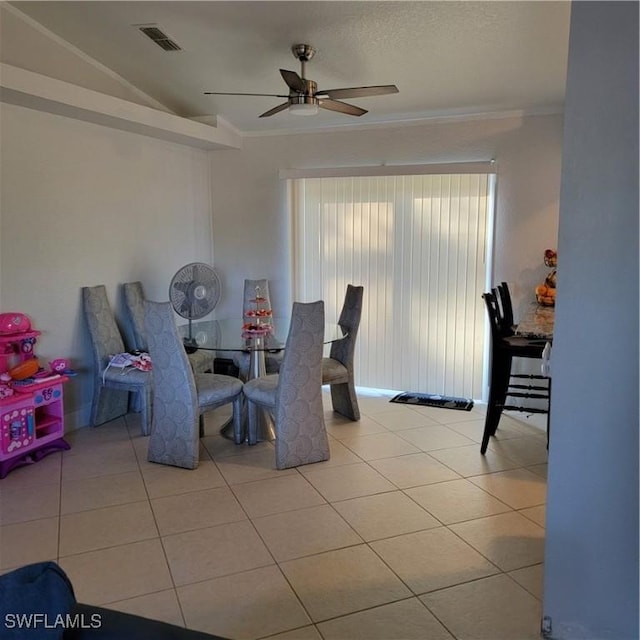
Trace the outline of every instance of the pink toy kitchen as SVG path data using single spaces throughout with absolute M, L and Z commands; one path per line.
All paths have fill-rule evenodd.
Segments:
M 37 462 L 50 453 L 70 448 L 64 437 L 63 385 L 74 372 L 70 370 L 65 359 L 52 360 L 46 368 L 41 367 L 35 352 L 39 331 L 33 329 L 29 318 L 21 313 L 0 313 L 0 479 L 4 479 L 11 470 L 20 466 Z

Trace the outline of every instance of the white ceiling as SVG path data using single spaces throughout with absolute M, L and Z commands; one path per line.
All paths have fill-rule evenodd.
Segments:
M 445 116 L 510 111 L 541 113 L 562 109 L 566 72 L 570 3 L 546 1 L 433 2 L 313 1 L 147 1 L 31 1 L 10 3 L 177 114 L 184 117 L 219 116 L 244 133 L 413 120 Z M 399 94 L 345 100 L 370 111 L 360 118 L 324 111 L 312 118 L 298 118 L 285 111 L 266 119 L 258 115 L 284 101 L 278 98 L 256 97 L 204 96 L 203 91 L 288 93 L 278 69 L 289 69 L 300 73 L 300 66 L 289 50 L 294 43 L 307 43 L 317 48 L 317 55 L 308 63 L 306 77 L 316 81 L 319 89 L 396 83 Z M 184 49 L 178 52 L 165 52 L 131 25 L 156 24 Z

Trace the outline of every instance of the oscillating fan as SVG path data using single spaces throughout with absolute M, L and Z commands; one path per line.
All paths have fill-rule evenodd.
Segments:
M 187 320 L 189 325 L 189 333 L 188 337 L 189 343 L 193 343 L 191 321 L 204 317 L 214 309 L 219 300 L 221 292 L 221 285 L 219 277 L 212 267 L 204 263 L 189 263 L 180 268 L 172 278 L 169 288 L 169 299 L 176 313 Z

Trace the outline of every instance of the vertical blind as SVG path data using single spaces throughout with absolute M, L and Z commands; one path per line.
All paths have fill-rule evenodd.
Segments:
M 481 296 L 487 284 L 486 250 L 493 197 L 493 174 L 460 174 L 303 178 L 293 180 L 294 262 L 296 300 L 325 299 L 327 318 L 339 317 L 347 284 L 364 285 L 363 313 L 356 349 L 356 382 L 358 386 L 482 398 L 485 322 Z

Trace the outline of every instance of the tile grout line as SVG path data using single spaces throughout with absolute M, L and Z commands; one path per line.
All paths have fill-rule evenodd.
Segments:
M 448 589 L 458 587 L 461 585 L 476 582 L 484 579 L 488 577 L 493 577 L 499 575 L 506 575 L 511 581 L 519 586 L 524 591 L 539 601 L 540 599 L 526 587 L 513 578 L 510 573 L 516 571 L 541 566 L 543 567 L 543 563 L 537 562 L 521 567 L 517 567 L 508 571 L 499 568 L 479 550 L 465 540 L 449 527 L 451 526 L 488 518 L 498 515 L 517 513 L 531 523 L 541 528 L 544 532 L 545 528 L 540 524 L 531 518 L 522 513 L 521 510 L 545 505 L 545 503 L 518 508 L 513 507 L 505 503 L 499 498 L 488 491 L 484 488 L 473 483 L 469 478 L 482 477 L 496 473 L 500 473 L 500 471 L 485 473 L 467 477 L 462 475 L 452 467 L 431 456 L 429 451 L 424 451 L 418 447 L 419 453 L 423 453 L 448 469 L 455 473 L 458 477 L 455 481 L 462 480 L 469 482 L 494 499 L 506 506 L 508 510 L 501 514 L 494 514 L 478 518 L 471 518 L 457 522 L 446 524 L 428 510 L 429 509 L 420 504 L 414 499 L 406 493 L 407 490 L 422 486 L 431 486 L 453 481 L 455 480 L 442 480 L 435 483 L 431 482 L 424 485 L 420 484 L 415 486 L 402 488 L 396 482 L 392 481 L 383 473 L 377 470 L 371 463 L 380 460 L 395 458 L 401 458 L 406 455 L 415 455 L 414 453 L 410 453 L 367 460 L 363 459 L 360 455 L 350 448 L 337 438 L 331 438 L 343 446 L 357 458 L 359 462 L 348 463 L 345 465 L 335 465 L 326 469 L 330 469 L 340 467 L 349 466 L 349 464 L 366 464 L 369 469 L 389 483 L 394 488 L 375 492 L 373 494 L 359 495 L 332 501 L 329 500 L 297 467 L 295 470 L 297 475 L 303 478 L 310 487 L 322 497 L 324 504 L 329 506 L 332 510 L 348 528 L 352 532 L 362 541 L 360 542 L 351 544 L 307 555 L 301 556 L 300 558 L 312 557 L 358 546 L 366 546 L 391 573 L 398 581 L 406 587 L 411 595 L 407 597 L 399 598 L 390 602 L 384 603 L 370 607 L 368 607 L 320 621 L 323 622 L 347 617 L 357 613 L 376 609 L 393 603 L 407 600 L 416 599 L 428 610 L 441 625 L 455 637 L 452 631 L 449 631 L 444 622 L 437 617 L 434 612 L 430 610 L 426 603 L 421 600 L 421 597 L 431 593 L 436 593 Z M 423 531 L 427 531 L 441 527 L 447 529 L 452 533 L 463 543 L 471 548 L 488 562 L 492 566 L 497 570 L 497 573 L 472 579 L 430 591 L 420 594 L 415 592 L 409 586 L 385 561 L 381 556 L 377 554 L 372 544 L 381 540 L 388 540 L 413 533 L 419 533 Z M 367 541 L 362 536 L 342 515 L 336 508 L 335 504 L 349 501 L 371 496 L 382 495 L 395 492 L 409 499 L 413 503 L 439 523 L 440 527 L 431 527 L 424 529 L 420 529 L 411 532 L 388 536 L 384 538 L 378 538 L 375 540 Z M 302 625 L 286 631 L 282 631 L 275 634 L 270 634 L 273 636 L 305 628 L 311 624 L 320 636 L 325 638 L 318 627 L 319 623 L 314 621 L 309 612 L 304 605 L 301 598 L 296 591 L 285 575 L 280 562 L 276 558 L 258 529 L 254 520 L 239 499 L 234 487 L 247 484 L 248 481 L 231 484 L 224 473 L 220 470 L 219 461 L 207 447 L 201 444 L 206 452 L 207 460 L 211 460 L 224 483 L 223 487 L 229 490 L 251 526 L 261 543 L 265 548 L 273 563 L 265 566 L 276 566 L 310 621 L 309 625 Z M 115 505 L 108 505 L 105 507 L 97 507 L 93 509 L 86 509 L 74 513 L 84 513 L 104 508 L 121 506 L 125 504 L 134 504 L 139 502 L 147 504 L 151 512 L 157 536 L 137 540 L 134 542 L 141 542 L 145 540 L 159 539 L 163 553 L 165 563 L 170 575 L 173 592 L 185 627 L 186 627 L 186 619 L 179 597 L 178 599 L 177 588 L 175 581 L 166 553 L 163 541 L 164 537 L 169 537 L 161 535 L 158 521 L 152 505 L 152 499 L 149 493 L 149 486 L 142 468 L 138 449 L 134 444 L 134 440 L 127 416 L 125 416 L 124 420 L 130 444 L 133 449 L 134 455 L 136 461 L 137 471 L 142 481 L 146 498 L 123 503 L 119 503 Z M 62 513 L 62 483 L 64 459 L 64 452 L 61 452 L 62 458 L 60 467 L 57 473 L 59 480 L 58 507 L 58 525 L 57 530 L 58 534 L 57 545 L 57 558 L 60 559 L 62 527 L 62 518 L 64 517 Z M 397 432 L 403 430 L 392 430 L 377 422 L 371 415 L 363 414 L 363 416 L 379 424 L 384 430 L 383 434 L 394 434 L 403 439 Z M 517 467 L 508 471 L 515 471 L 523 469 L 527 470 L 531 466 L 538 466 L 546 463 L 537 463 L 525 464 L 521 462 L 513 461 Z M 184 495 L 190 493 L 204 492 L 211 488 L 202 488 L 194 490 L 186 490 L 177 495 Z M 292 509 L 287 509 L 286 511 L 271 515 L 278 515 L 281 513 L 288 513 L 294 511 L 299 511 L 314 508 L 311 506 Z M 215 578 L 236 575 L 256 570 L 254 569 L 248 569 L 238 572 L 230 573 L 223 576 L 215 576 Z M 141 595 L 145 596 L 166 591 L 167 589 L 158 589 Z M 544 475 L 535 473 L 530 471 L 540 478 L 542 482 L 546 484 L 546 479 Z M 197 584 L 201 582 L 205 582 L 214 578 L 206 578 L 206 579 L 187 584 Z M 448 424 L 439 423 L 434 419 L 437 424 L 450 428 Z M 94 477 L 106 476 L 119 474 L 100 474 L 100 476 L 90 476 Z M 188 531 L 196 531 L 199 529 L 209 527 L 197 527 L 194 529 Z M 213 526 L 222 526 L 230 523 L 221 523 Z M 442 449 L 453 449 L 457 447 L 442 447 Z M 531 437 L 524 434 L 521 436 L 516 436 L 516 438 L 523 437 Z M 507 457 L 504 453 L 499 453 L 500 456 Z M 136 598 L 141 596 L 132 596 L 129 600 Z M 259 636 L 266 639 L 272 636 Z M 235 457 L 237 456 L 222 456 L 226 459 L 228 457 Z M 367 437 L 366 433 L 359 437 Z M 240 453 L 237 457 L 241 457 L 244 454 Z M 467 444 L 458 446 L 472 446 Z M 416 428 L 421 427 L 409 427 L 409 429 Z M 33 520 L 38 520 L 43 518 L 36 518 Z M 289 560 L 295 560 L 299 558 L 293 558 Z M 64 514 L 68 516 L 74 514 Z M 377 434 L 368 434 L 372 436 Z M 83 477 L 78 479 L 82 481 Z M 256 519 L 262 516 L 256 516 Z M 89 553 L 90 551 L 80 553 Z M 456 432 L 452 428 L 451 431 Z M 120 545 L 112 545 L 115 547 Z M 295 475 L 291 474 L 292 478 Z
M 160 529 L 155 512 L 152 505 L 148 487 L 140 462 L 138 451 L 132 442 L 138 468 L 147 498 L 147 503 L 152 515 L 157 534 L 157 536 L 162 552 L 165 564 L 171 581 L 173 594 L 175 598 L 183 625 L 186 629 L 186 619 L 178 593 L 175 578 L 171 569 L 165 546 L 161 535 L 160 534 Z M 125 415 L 125 423 L 128 425 L 127 417 Z M 129 436 L 131 441 L 131 431 L 129 431 Z

